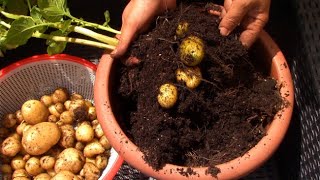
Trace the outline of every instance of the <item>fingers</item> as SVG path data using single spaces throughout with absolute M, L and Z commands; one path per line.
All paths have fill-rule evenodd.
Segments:
M 220 32 L 221 35 L 225 36 L 229 35 L 231 31 L 235 29 L 240 23 L 244 17 L 247 13 L 249 9 L 249 4 L 245 3 L 241 0 L 238 0 L 233 2 L 232 1 L 232 5 L 226 5 L 229 6 L 229 9 L 222 19 L 219 26 Z
M 259 14 L 261 15 L 254 16 L 250 16 L 246 18 L 242 25 L 243 25 L 244 30 L 241 34 L 240 36 L 240 40 L 244 46 L 248 48 L 252 45 L 267 22 L 268 20 L 268 14 Z

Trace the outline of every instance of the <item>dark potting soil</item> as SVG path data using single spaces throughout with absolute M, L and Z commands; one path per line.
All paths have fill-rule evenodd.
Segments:
M 124 121 L 122 125 L 128 135 L 144 154 L 145 161 L 156 170 L 160 169 L 167 163 L 188 166 L 209 166 L 208 172 L 214 174 L 219 172 L 214 166 L 242 155 L 254 146 L 265 134 L 265 127 L 273 118 L 275 114 L 281 107 L 283 102 L 280 96 L 276 81 L 267 76 L 255 67 L 255 62 L 259 62 L 259 59 L 255 58 L 242 46 L 238 39 L 240 31 L 237 30 L 227 37 L 222 37 L 218 31 L 219 18 L 208 13 L 206 4 L 190 4 L 178 6 L 175 10 L 157 18 L 155 26 L 149 33 L 140 36 L 131 46 L 129 53 L 141 60 L 141 63 L 132 67 L 122 66 L 118 69 L 120 78 L 116 91 L 124 108 L 122 113 Z M 205 43 L 205 58 L 199 65 L 203 78 L 200 86 L 193 90 L 187 88 L 183 83 L 177 82 L 175 73 L 177 69 L 185 66 L 179 59 L 179 45 L 182 40 L 175 36 L 176 28 L 179 22 L 186 22 L 190 23 L 187 35 L 195 35 L 203 39 Z M 179 95 L 178 100 L 174 107 L 170 109 L 164 109 L 157 103 L 157 97 L 161 84 L 171 83 L 177 86 Z M 193 174 L 192 170 L 180 173 Z

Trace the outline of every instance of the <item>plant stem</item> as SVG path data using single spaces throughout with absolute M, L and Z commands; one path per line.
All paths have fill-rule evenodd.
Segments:
M 75 17 L 70 14 L 66 14 L 66 16 L 73 20 L 74 22 L 82 24 L 85 26 L 89 27 L 96 28 L 103 30 L 108 31 L 115 34 L 121 34 L 121 32 L 110 27 L 104 26 L 94 23 L 83 20 Z
M 4 26 L 9 29 L 11 26 L 11 25 L 3 21 L 0 21 L 0 24 Z
M 108 37 L 108 36 L 97 33 L 89 29 L 83 27 L 71 25 L 68 28 L 68 30 L 71 31 L 81 34 L 82 34 L 100 41 L 111 45 L 115 46 L 118 44 L 118 40 L 115 38 Z M 5 12 L 6 11 L 0 11 L 2 15 L 3 15 L 8 18 L 13 19 L 17 19 L 21 17 L 25 17 L 30 18 L 29 16 L 17 15 Z M 39 24 L 39 26 L 47 26 L 59 29 L 61 29 L 63 28 L 63 24 L 61 23 L 45 23 L 43 24 Z M 110 28 L 93 23 L 87 22 L 79 19 L 79 21 L 82 21 L 86 23 L 86 24 L 90 24 L 96 26 L 100 26 L 106 29 L 108 29 L 108 31 L 114 31 L 114 33 L 120 33 L 120 31 L 117 31 L 111 28 Z
M 78 44 L 91 46 L 99 48 L 106 49 L 114 50 L 115 48 L 115 46 L 110 45 L 103 43 L 93 41 L 79 38 L 75 38 L 59 36 L 55 36 L 41 33 L 39 32 L 35 32 L 32 36 L 32 37 L 44 39 L 51 40 L 59 42 L 63 42 L 74 43 Z
M 115 46 L 118 44 L 118 40 L 115 38 L 108 37 L 108 36 L 97 33 L 89 29 L 82 27 L 78 26 L 74 26 L 72 25 L 68 27 L 68 30 L 71 31 L 81 34 L 82 34 L 95 39 L 108 44 Z M 56 28 L 61 29 L 63 28 L 63 24 L 59 23 L 60 24 L 54 24 L 52 27 Z

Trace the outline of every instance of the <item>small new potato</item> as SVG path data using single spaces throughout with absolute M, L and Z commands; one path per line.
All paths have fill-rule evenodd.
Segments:
M 33 176 L 36 176 L 44 171 L 44 170 L 41 166 L 40 159 L 36 157 L 32 157 L 26 162 L 25 169 L 28 173 L 29 174 Z
M 25 121 L 23 121 L 17 126 L 16 131 L 19 135 L 23 135 L 24 128 L 28 125 L 27 124 Z
M 50 169 L 46 171 L 47 173 L 48 174 L 52 177 L 56 175 L 57 174 L 54 169 Z
M 81 124 L 80 124 L 76 130 L 76 139 L 81 142 L 91 142 L 93 140 L 94 136 L 94 130 L 90 124 L 83 123 Z
M 104 134 L 104 133 L 100 124 L 97 125 L 97 127 L 96 125 L 94 129 L 95 135 L 97 138 L 101 138 Z
M 184 82 L 188 88 L 193 89 L 194 89 L 200 85 L 202 78 L 202 76 L 201 71 L 199 67 L 195 66 L 196 67 L 189 67 L 182 69 L 177 69 L 176 73 L 176 77 L 177 81 Z
M 95 141 L 93 142 L 92 142 L 86 145 L 83 151 L 85 157 L 93 157 L 97 155 L 102 154 L 104 151 L 105 153 L 105 148 L 98 142 L 100 141 Z
M 25 132 L 23 134 L 22 141 L 22 145 L 28 154 L 33 155 L 40 155 L 46 152 L 52 147 L 56 144 L 57 144 L 61 136 L 61 132 L 59 128 L 55 123 L 49 122 L 42 122 L 40 123 L 35 125 L 30 128 Z
M 71 100 L 66 100 L 68 101 L 65 101 L 64 105 L 66 110 L 69 110 L 70 108 Z
M 64 109 L 64 105 L 61 103 L 57 103 L 55 104 L 50 106 L 49 109 L 50 114 L 55 115 L 58 119 L 60 116 L 62 112 L 63 114 Z
M 48 174 L 46 173 L 42 173 L 40 174 L 36 176 L 35 176 L 33 180 L 50 180 L 51 178 L 52 177 Z
M 69 95 L 68 91 L 64 88 L 58 88 L 53 92 L 52 97 L 53 103 L 63 103 L 69 99 Z
M 82 151 L 83 151 L 83 150 L 85 146 L 83 143 L 78 141 L 77 143 L 76 141 L 75 147 L 77 150 Z
M 99 140 L 99 142 L 104 148 L 108 150 L 109 149 L 111 149 L 111 146 L 108 139 L 107 139 L 105 135 L 103 135 Z
M 189 29 L 189 23 L 184 21 L 183 21 L 179 23 L 176 30 L 176 35 L 180 38 L 186 37 L 185 36 Z
M 70 105 L 69 106 L 69 111 L 72 112 L 73 116 L 75 121 L 80 121 L 87 120 L 88 116 L 88 108 L 85 103 L 85 100 L 81 99 L 77 99 L 79 100 L 75 100 L 71 101 Z
M 12 177 L 13 179 L 18 178 L 28 178 L 29 180 L 29 175 L 25 169 L 18 169 L 14 171 L 12 175 Z
M 178 98 L 178 91 L 176 87 L 177 86 L 171 85 L 173 84 L 165 83 L 167 84 L 163 84 L 159 89 L 159 93 L 157 97 L 158 101 L 158 102 L 162 108 L 168 109 L 174 106 Z
M 54 104 L 53 100 L 51 95 L 43 95 L 40 99 L 41 102 L 47 107 L 48 107 Z
M 100 176 L 100 171 L 95 165 L 95 164 L 88 162 L 90 163 L 85 163 L 84 168 L 83 166 L 83 171 L 85 179 L 90 180 L 98 180 Z
M 18 119 L 17 119 L 15 114 L 6 114 L 2 122 L 3 126 L 6 128 L 11 128 L 16 125 L 16 124 L 18 121 Z
M 58 121 L 60 121 L 64 124 L 72 124 L 74 121 L 74 117 L 72 113 L 73 112 L 67 111 L 63 111 L 65 112 L 62 112 L 60 116 L 60 120 Z
M 73 93 L 70 98 L 71 101 L 79 100 L 83 100 L 84 99 L 83 96 L 77 93 Z
M 2 142 L 1 149 L 2 154 L 6 156 L 13 157 L 17 154 L 18 154 L 21 149 L 22 148 L 21 143 L 17 138 L 13 137 L 9 137 L 7 138 Z
M 28 124 L 32 125 L 47 121 L 49 114 L 50 114 L 48 108 L 41 102 L 37 100 L 29 100 L 22 105 L 21 111 L 23 118 Z
M 53 122 L 54 123 L 58 121 L 60 119 L 58 117 L 52 114 L 50 116 L 49 114 L 48 121 L 49 122 Z
M 61 171 L 59 172 L 54 176 L 50 179 L 52 180 L 80 180 L 80 178 L 76 175 L 69 171 Z
M 108 157 L 103 155 L 98 155 L 96 158 L 95 164 L 97 168 L 101 170 L 105 169 L 108 163 Z
M 21 111 L 22 110 L 17 110 L 19 111 L 16 111 L 15 115 L 18 121 L 17 123 L 21 123 L 23 121 L 23 117 Z
M 61 134 L 60 140 L 59 141 L 59 145 L 62 147 L 67 148 L 74 147 L 76 142 L 75 133 L 76 135 L 76 133 L 73 126 L 69 124 L 64 124 L 66 125 L 61 125 L 60 128 L 62 133 Z
M 40 158 L 40 162 L 41 168 L 46 169 L 44 170 L 49 170 L 54 168 L 55 162 L 55 158 L 50 156 L 44 156 Z
M 25 168 L 26 161 L 24 160 L 22 156 L 16 156 L 12 159 L 11 164 L 11 166 L 14 170 L 23 169 Z
M 69 171 L 75 174 L 77 174 L 82 169 L 85 162 L 85 158 L 82 153 L 82 152 L 74 148 L 67 148 L 61 152 L 56 161 L 55 164 L 54 168 L 57 173 L 64 170 Z
M 188 66 L 195 66 L 199 64 L 203 60 L 205 53 L 205 46 L 203 40 L 196 36 L 188 36 L 188 37 L 184 39 L 181 43 L 179 48 L 180 54 L 180 58 L 182 62 Z
M 96 108 L 92 106 L 88 108 L 88 116 L 89 120 L 93 121 L 94 120 L 97 118 L 96 109 Z

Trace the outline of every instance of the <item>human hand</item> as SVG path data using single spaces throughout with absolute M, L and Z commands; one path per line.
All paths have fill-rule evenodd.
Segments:
M 126 7 L 122 15 L 122 20 L 121 35 L 117 37 L 119 38 L 119 42 L 115 50 L 110 54 L 114 58 L 118 58 L 124 55 L 128 48 L 130 44 L 136 36 L 138 34 L 146 30 L 151 22 L 155 16 L 164 12 L 165 10 L 175 8 L 176 4 L 176 0 L 131 0 Z
M 222 18 L 219 27 L 221 35 L 226 36 L 232 31 L 240 24 L 242 26 L 243 30 L 240 36 L 240 40 L 244 46 L 248 48 L 252 45 L 263 28 L 267 22 L 269 17 L 269 12 L 271 0 L 224 0 L 224 7 L 221 14 Z

